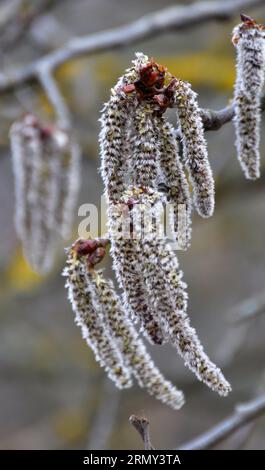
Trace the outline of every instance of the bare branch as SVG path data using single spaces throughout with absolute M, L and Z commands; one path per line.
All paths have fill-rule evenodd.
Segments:
M 229 122 L 233 119 L 234 115 L 234 104 L 229 105 L 225 108 L 218 111 L 211 110 L 207 109 L 202 109 L 201 112 L 202 118 L 204 125 L 204 127 L 206 131 L 214 130 L 218 130 L 225 124 Z M 265 95 L 263 95 L 261 103 L 261 108 L 263 112 L 265 109 Z
M 149 429 L 149 422 L 146 418 L 142 417 L 139 417 L 135 415 L 131 415 L 128 421 L 132 424 L 139 434 L 143 441 L 145 450 L 154 450 L 154 448 L 151 443 Z
M 236 406 L 234 414 L 224 420 L 208 431 L 191 441 L 179 447 L 178 450 L 200 450 L 212 448 L 246 425 L 252 422 L 265 413 L 265 394 L 253 400 Z
M 61 65 L 68 61 L 83 55 L 88 56 L 97 53 L 101 53 L 115 48 L 127 46 L 136 43 L 140 41 L 172 30 L 176 31 L 181 29 L 203 24 L 210 21 L 221 21 L 230 19 L 241 10 L 263 4 L 263 0 L 227 0 L 226 2 L 220 1 L 195 3 L 188 6 L 174 6 L 146 15 L 132 23 L 110 30 L 72 39 L 62 47 L 56 50 L 34 62 L 15 70 L 10 70 L 5 74 L 0 75 L 0 92 L 4 92 L 19 86 L 27 82 L 37 79 L 39 71 L 43 66 L 48 66 L 50 70 L 54 70 Z

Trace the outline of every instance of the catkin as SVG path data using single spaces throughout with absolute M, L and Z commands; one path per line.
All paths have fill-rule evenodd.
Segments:
M 186 366 L 203 382 L 214 391 L 218 392 L 220 395 L 225 396 L 231 391 L 231 387 L 223 375 L 221 371 L 208 357 L 205 353 L 195 330 L 190 325 L 190 320 L 187 314 L 187 300 L 186 285 L 182 279 L 182 273 L 179 269 L 177 258 L 165 240 L 160 240 L 156 247 L 156 251 L 160 269 L 162 271 L 164 280 L 164 291 L 167 291 L 168 295 L 163 297 L 159 297 L 162 312 L 166 312 L 166 320 L 168 329 L 168 333 L 172 344 L 176 347 L 179 354 L 184 360 Z M 161 272 L 156 272 L 152 280 L 161 277 Z
M 260 175 L 260 152 L 259 148 L 260 140 L 260 130 L 261 112 L 260 107 L 262 90 L 264 86 L 265 74 L 265 27 L 256 23 L 253 19 L 243 16 L 242 17 L 243 22 L 234 28 L 233 33 L 233 43 L 236 48 L 237 56 L 236 80 L 234 90 L 235 113 L 234 122 L 235 127 L 237 156 L 242 169 L 247 179 L 257 179 Z
M 188 170 L 193 189 L 194 199 L 194 203 L 198 213 L 203 217 L 208 217 L 212 215 L 214 211 L 215 196 L 214 195 L 214 182 L 212 173 L 208 158 L 207 148 L 202 121 L 197 101 L 197 95 L 191 88 L 189 83 L 178 80 L 176 80 L 175 91 L 173 99 L 176 109 L 180 133 L 182 138 L 184 162 Z
M 99 137 L 101 161 L 101 174 L 105 188 L 105 194 L 109 202 L 115 202 L 119 200 L 127 186 L 127 178 L 130 171 L 128 167 L 128 163 L 131 156 L 131 142 L 127 142 L 131 131 L 130 127 L 132 112 L 135 106 L 135 102 L 134 97 L 129 97 L 123 90 L 125 86 L 134 82 L 137 77 L 137 69 L 143 64 L 147 62 L 148 58 L 142 54 L 138 53 L 132 67 L 127 69 L 124 75 L 120 77 L 116 85 L 111 91 L 111 96 L 108 102 L 104 105 L 100 119 L 101 129 Z
M 167 189 L 167 202 L 172 206 L 172 210 L 170 214 L 170 220 L 174 235 L 178 242 L 181 248 L 188 248 L 191 237 L 191 213 L 192 207 L 189 188 L 179 155 L 179 152 L 175 130 L 172 125 L 166 121 L 162 115 L 156 118 L 159 131 L 158 138 L 158 145 L 160 145 L 160 167 Z M 180 211 L 185 211 L 184 230 L 183 234 L 180 217 Z
M 26 115 L 22 120 L 14 123 L 10 129 L 11 150 L 15 183 L 15 224 L 18 236 L 22 242 L 25 255 L 33 269 L 42 275 L 48 272 L 52 267 L 56 250 L 59 243 L 60 237 L 68 238 L 71 232 L 79 185 L 79 149 L 66 132 L 55 127 L 44 127 L 33 115 Z
M 68 290 L 68 297 L 72 305 L 73 311 L 75 312 L 77 325 L 81 327 L 83 337 L 93 351 L 96 359 L 99 363 L 106 371 L 110 379 L 113 380 L 118 388 L 123 388 L 130 387 L 132 384 L 129 371 L 123 360 L 122 356 L 119 350 L 105 326 L 105 319 L 96 295 L 91 290 L 91 282 L 92 276 L 87 269 L 86 257 L 78 256 L 74 246 L 68 252 L 67 266 L 62 274 L 67 277 L 66 286 Z
M 157 185 L 158 169 L 159 155 L 160 157 L 158 138 L 158 132 L 155 119 L 154 118 L 154 111 L 151 105 L 140 103 L 135 109 L 133 117 L 133 126 L 134 124 L 132 147 L 132 155 L 131 159 L 132 165 L 132 182 L 135 186 L 152 188 L 155 189 Z
M 150 307 L 150 293 L 143 282 L 141 266 L 137 261 L 138 256 L 137 249 L 138 251 L 139 242 L 136 224 L 138 221 L 136 216 L 132 222 L 131 217 L 135 211 L 128 212 L 128 207 L 126 203 L 128 199 L 134 201 L 135 192 L 129 188 L 124 194 L 119 203 L 111 211 L 109 208 L 109 235 L 112 241 L 110 250 L 113 260 L 113 267 L 120 286 L 123 290 L 123 299 L 126 311 L 130 312 L 132 317 L 136 321 L 140 322 L 141 330 L 152 344 L 163 344 L 165 340 L 161 327 L 159 317 L 156 311 Z M 131 228 L 135 229 L 135 235 L 130 233 Z
M 127 156 L 125 153 L 126 147 L 125 143 L 126 139 L 127 106 L 124 98 L 114 91 L 108 103 L 106 103 L 102 111 L 101 124 L 102 126 L 99 139 L 100 142 L 101 156 L 102 161 L 101 170 L 102 177 L 105 185 L 105 193 L 108 201 L 115 201 L 119 199 L 126 187 L 125 176 L 127 169 Z

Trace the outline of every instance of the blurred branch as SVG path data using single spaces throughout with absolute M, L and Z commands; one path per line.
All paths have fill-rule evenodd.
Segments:
M 39 69 L 39 79 L 42 86 L 47 96 L 55 111 L 57 118 L 57 122 L 60 127 L 66 130 L 69 130 L 71 126 L 71 117 L 65 100 L 61 93 L 61 92 L 57 84 L 57 82 L 53 76 L 51 71 L 47 68 Z
M 27 8 L 27 12 L 22 12 L 22 8 L 27 7 L 25 0 L 9 0 L 10 4 L 9 7 L 10 13 L 8 21 L 1 19 L 0 23 L 1 45 L 1 50 L 5 53 L 14 47 L 15 47 L 19 40 L 28 32 L 31 25 L 37 18 L 45 13 L 56 3 L 55 0 L 43 0 L 36 4 L 35 5 L 30 2 L 28 2 L 31 8 Z M 15 5 L 11 11 L 12 4 Z M 1 24 L 4 26 L 1 29 Z
M 255 318 L 265 312 L 265 293 L 263 292 L 241 302 L 233 308 L 229 316 L 229 320 L 235 323 L 239 323 L 247 321 Z
M 14 70 L 10 70 L 5 74 L 0 75 L 0 91 L 3 92 L 13 89 L 27 82 L 38 79 L 39 70 L 44 67 L 53 70 L 68 61 L 83 55 L 87 56 L 93 54 L 107 51 L 119 47 L 127 46 L 148 38 L 173 30 L 178 30 L 203 24 L 210 21 L 221 21 L 229 19 L 244 9 L 260 5 L 265 0 L 227 0 L 226 2 L 220 1 L 195 3 L 188 6 L 174 6 L 152 13 L 148 14 L 137 20 L 121 27 L 81 37 L 73 38 L 62 47 L 27 65 Z
M 178 450 L 203 450 L 212 448 L 246 425 L 252 422 L 265 413 L 265 394 L 253 400 L 236 406 L 234 414 L 224 420 L 213 428 L 191 441 L 179 447 Z
M 89 440 L 88 449 L 96 449 L 98 450 L 107 449 L 107 444 L 112 433 L 117 415 L 120 398 L 120 391 L 115 388 L 113 384 L 109 379 L 110 378 L 105 378 L 102 389 L 100 401 L 96 418 L 91 431 Z
M 0 34 L 5 31 L 6 28 L 14 18 L 19 12 L 24 0 L 7 0 L 5 1 L 4 1 L 0 8 Z
M 150 437 L 149 426 L 149 422 L 146 418 L 142 417 L 139 417 L 135 415 L 131 415 L 129 419 L 129 421 L 137 431 L 143 441 L 145 450 L 154 450 L 154 448 L 151 443 Z

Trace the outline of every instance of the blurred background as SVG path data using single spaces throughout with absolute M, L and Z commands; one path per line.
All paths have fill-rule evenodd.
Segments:
M 236 158 L 233 127 L 230 122 L 217 132 L 207 132 L 210 159 L 216 182 L 216 212 L 210 220 L 202 220 L 194 214 L 192 246 L 187 252 L 179 252 L 180 264 L 189 287 L 189 313 L 208 354 L 222 369 L 234 389 L 228 398 L 220 398 L 195 379 L 171 347 L 149 347 L 155 360 L 165 375 L 183 390 L 186 396 L 186 404 L 180 411 L 174 412 L 137 387 L 121 392 L 115 390 L 95 361 L 74 323 L 74 315 L 68 302 L 61 273 L 65 261 L 64 246 L 58 254 L 56 265 L 50 275 L 42 278 L 33 273 L 23 258 L 13 225 L 14 189 L 8 137 L 9 126 L 25 111 L 35 112 L 47 121 L 53 119 L 53 113 L 43 92 L 37 85 L 26 85 L 21 89 L 1 95 L 0 120 L 0 239 L 0 449 L 76 449 L 80 448 L 139 449 L 143 445 L 128 421 L 130 414 L 143 414 L 150 419 L 153 444 L 158 448 L 168 449 L 176 447 L 212 426 L 232 412 L 236 403 L 248 400 L 265 390 L 265 315 L 260 315 L 251 320 L 238 323 L 233 322 L 235 307 L 244 300 L 265 294 L 265 162 L 264 117 L 262 124 L 262 176 L 257 182 L 245 181 Z M 235 74 L 235 52 L 230 40 L 232 27 L 240 21 L 236 19 L 224 22 L 211 22 L 179 32 L 170 32 L 132 46 L 69 62 L 59 68 L 56 76 L 72 113 L 75 130 L 82 148 L 82 184 L 79 203 L 99 203 L 103 185 L 98 172 L 99 162 L 98 149 L 99 113 L 111 87 L 129 64 L 136 50 L 143 51 L 165 65 L 176 76 L 189 81 L 198 93 L 200 106 L 215 109 L 225 107 L 232 97 Z M 192 2 L 166 0 L 55 0 L 49 2 L 34 15 L 42 1 L 23 1 L 8 26 L 0 21 L 0 73 L 27 63 L 64 44 L 68 39 L 125 24 L 149 12 L 179 3 L 187 5 Z M 222 444 L 222 448 L 265 449 L 265 415 L 254 424 Z M 264 22 L 265 6 L 244 12 Z M 11 1 L 0 0 L 0 20 L 4 10 Z M 78 217 L 76 217 L 76 231 L 72 238 L 77 238 Z M 107 273 L 111 276 L 111 266 L 106 262 Z M 23 26 L 28 16 L 31 20 Z

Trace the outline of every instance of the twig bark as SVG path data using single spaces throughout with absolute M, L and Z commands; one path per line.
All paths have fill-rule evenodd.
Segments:
M 140 436 L 143 441 L 145 450 L 154 450 L 154 448 L 152 444 L 150 439 L 149 422 L 145 417 L 139 417 L 135 415 L 131 415 L 129 419 L 129 421 L 134 427 L 136 429 Z
M 201 112 L 202 118 L 204 125 L 205 130 L 208 131 L 212 130 L 213 131 L 219 130 L 223 125 L 229 122 L 233 119 L 234 115 L 234 104 L 232 103 L 231 105 L 224 108 L 218 111 L 207 109 L 202 109 Z M 261 101 L 261 108 L 263 112 L 265 109 L 265 94 Z
M 208 431 L 191 441 L 180 446 L 177 450 L 199 450 L 210 449 L 212 448 L 246 425 L 252 422 L 265 413 L 265 394 L 253 400 L 236 406 L 234 414 L 224 420 Z
M 257 6 L 263 3 L 263 0 L 227 0 L 226 2 L 222 1 L 210 2 L 201 2 L 186 6 L 174 6 L 152 13 L 148 14 L 137 20 L 121 27 L 81 37 L 73 38 L 62 47 L 27 65 L 0 75 L 0 92 L 4 92 L 29 82 L 38 78 L 39 70 L 44 66 L 48 66 L 50 70 L 54 70 L 61 65 L 68 61 L 83 55 L 88 56 L 97 53 L 101 53 L 115 48 L 127 46 L 148 38 L 173 30 L 178 30 L 203 24 L 210 21 L 219 21 L 228 20 L 243 9 Z

